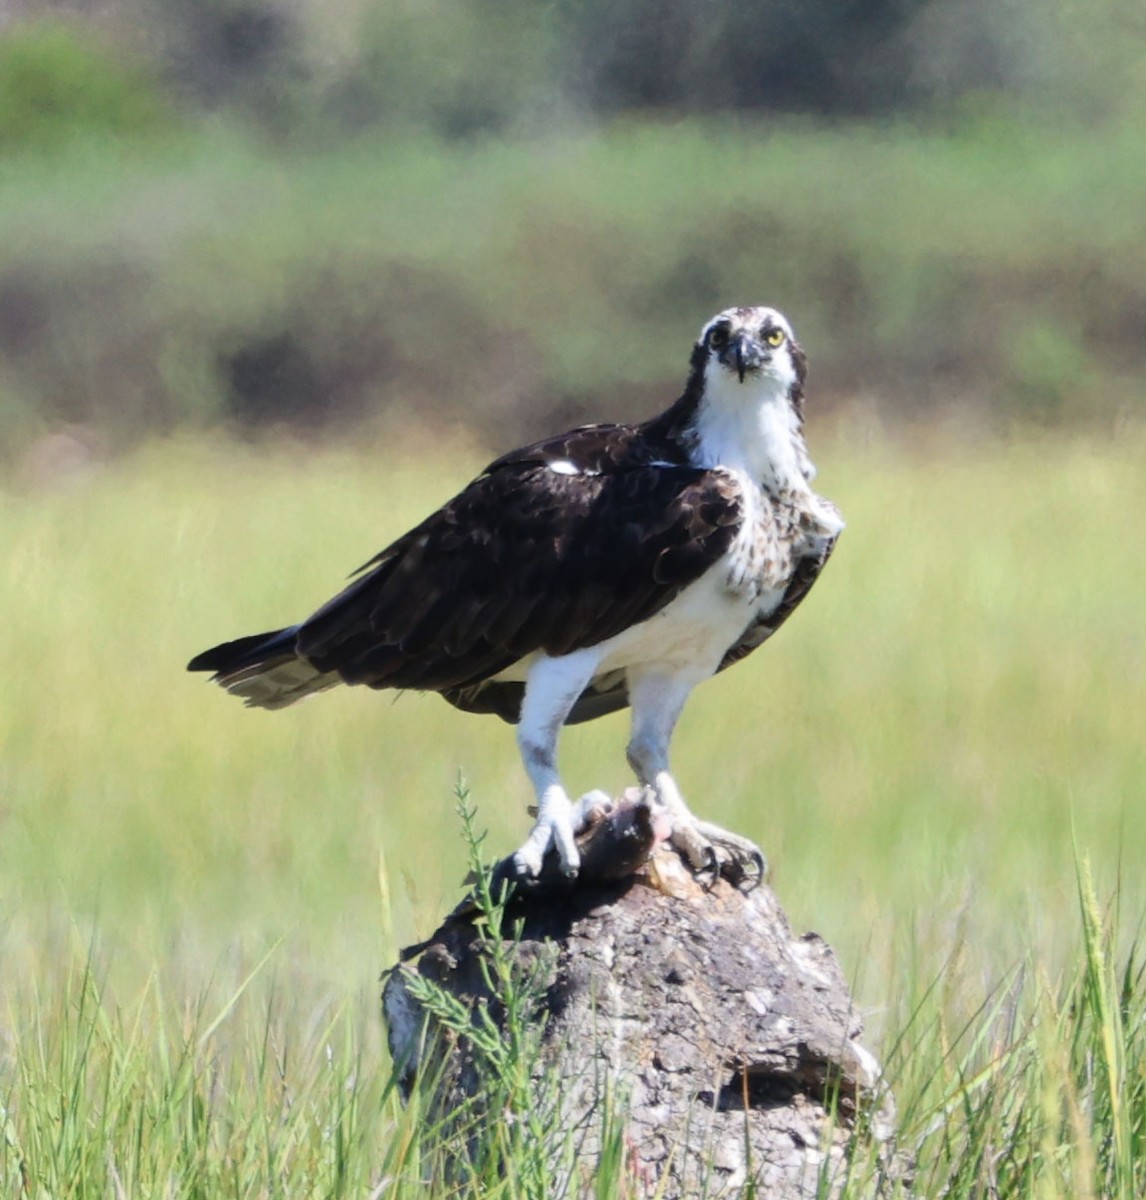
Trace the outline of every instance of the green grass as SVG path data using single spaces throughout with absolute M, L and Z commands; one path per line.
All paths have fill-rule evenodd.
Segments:
M 343 690 L 279 714 L 246 711 L 182 665 L 212 642 L 293 621 L 331 594 L 343 576 L 484 464 L 486 452 L 459 444 L 424 463 L 427 445 L 343 448 L 175 440 L 50 490 L 0 492 L 0 542 L 7 579 L 0 715 L 0 1095 L 5 1187 L 22 1174 L 28 1195 L 364 1195 L 390 1177 L 418 1196 L 419 1128 L 387 1089 L 375 978 L 401 945 L 426 935 L 457 898 L 467 852 L 453 809 L 459 771 L 479 804 L 490 854 L 508 852 L 526 832 L 528 792 L 508 726 L 456 713 L 438 699 Z M 815 928 L 836 947 L 893 1074 L 910 1139 L 923 1136 L 928 1179 L 942 1178 L 947 1155 L 970 1180 L 966 1146 L 1006 1143 L 1029 1155 L 1002 1195 L 1135 1195 L 1142 1169 L 1143 989 L 1126 963 L 1146 901 L 1143 714 L 1146 710 L 1145 556 L 1133 517 L 1146 505 L 1141 443 L 1054 439 L 925 450 L 856 449 L 813 427 L 822 490 L 840 504 L 850 525 L 823 580 L 774 643 L 695 694 L 675 741 L 677 775 L 699 812 L 756 838 L 770 856 L 775 887 L 798 928 Z M 571 787 L 623 787 L 625 720 L 616 716 L 567 733 L 562 762 Z M 1104 944 L 1098 898 L 1117 894 L 1124 917 Z M 1075 859 L 1087 860 L 1095 880 L 1080 887 Z

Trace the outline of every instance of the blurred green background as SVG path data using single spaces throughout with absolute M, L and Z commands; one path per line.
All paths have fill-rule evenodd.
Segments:
M 656 0 L 338 0 L 106 0 L 89 3 L 8 5 L 0 24 L 0 439 L 10 466 L 45 432 L 67 427 L 85 450 L 99 456 L 179 427 L 347 432 L 403 420 L 476 428 L 494 445 L 588 418 L 642 416 L 674 394 L 694 331 L 710 313 L 733 302 L 771 302 L 788 311 L 812 355 L 817 412 L 851 410 L 895 433 L 920 420 L 1007 431 L 1015 421 L 1114 428 L 1137 415 L 1146 337 L 1146 162 L 1139 114 L 1146 108 L 1146 18 L 1137 0 L 823 3 Z
M 1143 904 L 1146 683 L 1143 372 L 1146 353 L 1146 14 L 1139 0 L 884 0 L 849 6 L 818 0 L 390 0 L 80 0 L 6 5 L 0 15 L 0 539 L 6 570 L 0 733 L 0 882 L 10 1043 L 55 993 L 61 929 L 92 930 L 125 981 L 158 973 L 176 998 L 241 977 L 268 952 L 290 999 L 284 1021 L 305 1039 L 314 1012 L 347 1002 L 377 1064 L 374 972 L 454 904 L 466 860 L 450 796 L 459 771 L 468 778 L 495 856 L 524 836 L 529 795 L 509 729 L 426 698 L 343 691 L 280 714 L 250 713 L 181 668 L 207 644 L 301 618 L 367 558 L 513 442 L 581 421 L 640 418 L 676 398 L 696 330 L 728 304 L 772 303 L 788 313 L 812 361 L 807 419 L 821 487 L 850 521 L 833 563 L 797 618 L 759 656 L 699 690 L 676 742 L 678 775 L 699 812 L 758 839 L 796 924 L 821 930 L 877 1005 L 905 972 L 922 979 L 961 960 L 974 996 L 1034 946 L 1049 964 L 1072 954 L 1073 838 L 1135 914 Z M 569 732 L 563 761 L 574 788 L 625 786 L 623 716 Z

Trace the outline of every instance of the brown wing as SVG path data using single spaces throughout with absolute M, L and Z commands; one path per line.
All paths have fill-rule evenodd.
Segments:
M 352 684 L 442 691 L 458 705 L 515 718 L 521 695 L 483 704 L 465 702 L 476 685 L 538 649 L 557 656 L 604 640 L 657 612 L 726 552 L 739 526 L 742 508 L 736 483 L 724 472 L 702 470 L 659 458 L 634 427 L 597 425 L 530 447 L 497 461 L 459 495 L 378 556 L 352 584 L 300 626 L 296 648 L 322 672 L 333 671 Z

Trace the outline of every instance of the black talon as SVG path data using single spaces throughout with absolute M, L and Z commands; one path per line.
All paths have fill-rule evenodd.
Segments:
M 741 891 L 747 894 L 761 885 L 767 873 L 767 861 L 760 849 L 754 848 L 750 856 L 731 855 L 724 865 L 723 873 L 728 882 Z
M 748 890 L 751 891 L 762 884 L 768 872 L 768 865 L 767 860 L 761 850 L 757 849 L 753 856 L 753 860 L 755 867 L 755 881 L 750 883 Z
M 705 863 L 696 873 L 697 880 L 706 891 L 710 891 L 721 876 L 721 865 L 719 856 L 715 847 L 709 843 L 705 843 Z

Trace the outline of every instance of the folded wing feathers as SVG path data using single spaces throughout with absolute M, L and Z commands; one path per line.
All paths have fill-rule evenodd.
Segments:
M 538 648 L 556 656 L 601 641 L 654 614 L 725 552 L 738 526 L 742 504 L 723 474 L 670 464 L 616 467 L 628 460 L 626 445 L 638 432 L 630 427 L 593 427 L 561 439 L 559 460 L 578 469 L 557 471 L 548 466 L 546 443 L 497 463 L 449 503 L 366 565 L 348 586 L 294 631 L 289 649 L 276 643 L 262 661 L 241 660 L 237 670 L 219 673 L 219 682 L 252 705 L 277 708 L 342 681 L 370 686 L 436 689 L 459 707 L 510 715 L 521 685 L 489 684 L 499 694 L 482 697 L 483 682 Z M 623 680 L 585 702 L 583 719 L 626 704 Z

